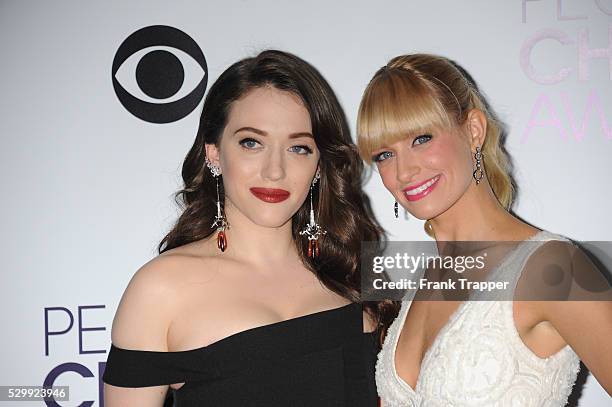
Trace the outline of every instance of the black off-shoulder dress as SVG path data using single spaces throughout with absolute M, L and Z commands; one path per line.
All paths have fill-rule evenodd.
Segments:
M 379 349 L 374 333 L 363 333 L 363 317 L 361 304 L 352 303 L 344 306 L 250 329 L 231 335 L 208 346 L 185 351 L 163 352 L 121 349 L 111 344 L 103 378 L 104 383 L 122 387 L 142 387 L 186 382 L 179 390 L 173 390 L 175 407 L 207 406 L 236 407 L 262 406 L 269 407 L 312 407 L 316 406 L 369 407 L 378 405 L 374 376 L 376 356 Z

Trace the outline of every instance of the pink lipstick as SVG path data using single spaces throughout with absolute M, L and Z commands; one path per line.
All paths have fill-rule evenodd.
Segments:
M 416 201 L 423 198 L 429 194 L 436 187 L 437 183 L 441 176 L 440 173 L 434 177 L 424 181 L 412 186 L 408 187 L 403 190 L 405 196 L 408 201 Z

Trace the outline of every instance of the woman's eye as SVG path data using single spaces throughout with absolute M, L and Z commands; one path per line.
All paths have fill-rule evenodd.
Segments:
M 240 144 L 248 149 L 252 149 L 256 147 L 259 143 L 257 140 L 250 138 L 244 138 L 246 139 L 242 139 L 239 143 Z
M 298 146 L 293 146 L 289 149 L 297 153 L 302 155 L 311 154 L 313 152 L 311 148 L 305 145 L 296 145 Z
M 422 144 L 430 140 L 433 137 L 430 135 L 422 135 L 415 138 L 413 144 Z M 424 141 L 416 143 L 417 141 L 418 140 L 424 140 Z
M 390 152 L 386 151 L 384 151 L 373 156 L 373 161 L 376 162 L 380 162 L 388 158 L 392 155 Z

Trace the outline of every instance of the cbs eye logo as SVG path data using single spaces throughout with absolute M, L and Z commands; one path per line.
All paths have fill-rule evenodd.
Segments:
M 170 26 L 156 25 L 142 28 L 128 36 L 119 47 L 114 57 L 112 68 L 112 81 L 115 93 L 123 106 L 136 117 L 151 123 L 168 123 L 180 120 L 192 112 L 202 99 L 206 89 L 208 76 L 206 59 L 198 44 L 188 35 L 182 31 Z

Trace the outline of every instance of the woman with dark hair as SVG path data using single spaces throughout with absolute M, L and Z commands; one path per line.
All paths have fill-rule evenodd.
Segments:
M 575 382 L 581 358 L 609 394 L 612 390 L 612 308 L 609 285 L 587 257 L 564 236 L 529 225 L 510 212 L 515 190 L 511 176 L 509 158 L 503 148 L 503 128 L 470 75 L 456 63 L 444 57 L 427 54 L 397 56 L 377 71 L 364 92 L 358 115 L 358 142 L 361 155 L 369 163 L 375 163 L 383 183 L 395 199 L 395 209 L 400 205 L 416 218 L 425 220 L 425 232 L 433 238 L 440 254 L 469 250 L 487 260 L 476 270 L 474 283 L 502 283 L 506 290 L 496 294 L 479 296 L 473 289 L 465 301 L 445 300 L 438 290 L 412 290 L 402 303 L 400 313 L 388 330 L 376 367 L 377 388 L 384 407 L 425 406 L 564 406 Z M 590 292 L 576 283 L 586 277 L 598 289 Z M 427 281 L 441 269 L 428 266 L 422 268 Z M 549 284 L 551 271 L 558 281 Z
M 182 167 L 184 188 L 176 194 L 185 208 L 174 227 L 157 247 L 160 254 L 135 272 L 120 302 L 112 327 L 112 343 L 103 379 L 106 406 L 161 406 L 169 387 L 174 390 L 176 406 L 369 406 L 377 404 L 373 375 L 379 323 L 389 318 L 382 304 L 359 302 L 360 274 L 359 254 L 361 241 L 380 241 L 381 235 L 361 187 L 363 166 L 349 133 L 345 116 L 331 88 L 312 66 L 292 54 L 270 50 L 231 65 L 210 88 L 204 103 L 198 133 Z

